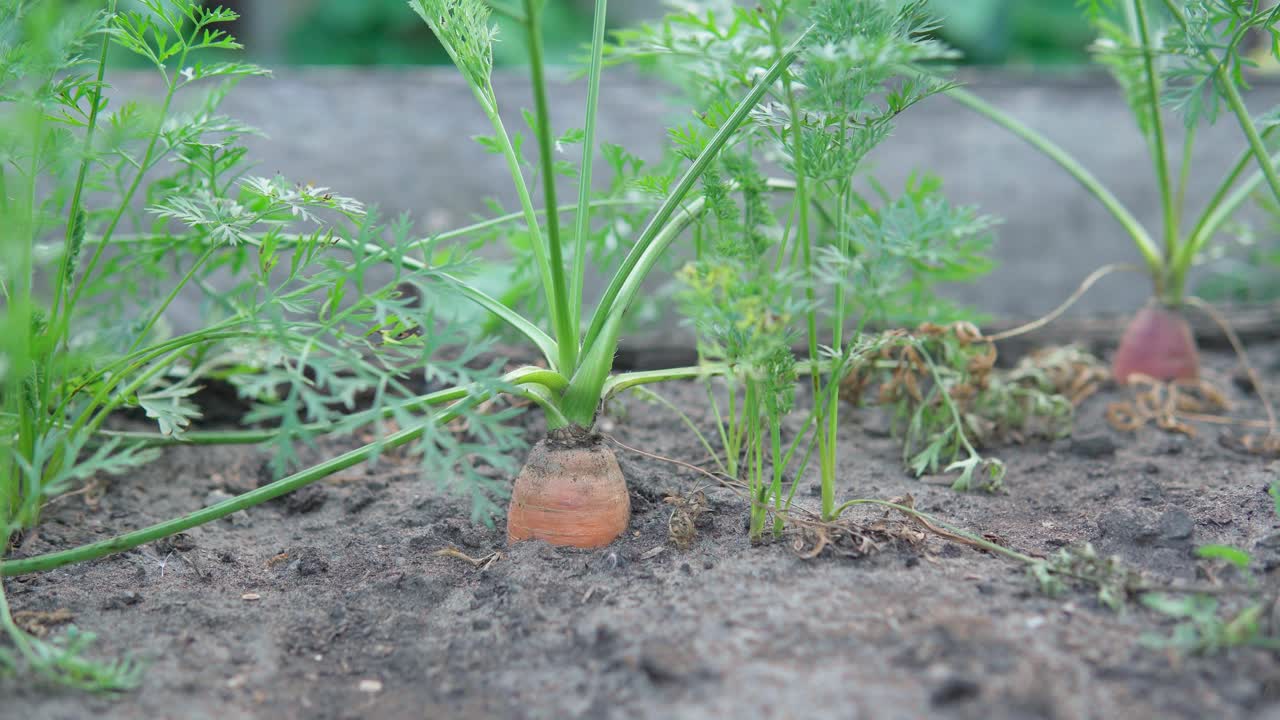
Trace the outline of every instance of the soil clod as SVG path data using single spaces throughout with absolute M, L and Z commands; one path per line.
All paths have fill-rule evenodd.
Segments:
M 128 591 L 112 596 L 102 603 L 101 607 L 105 610 L 122 610 L 128 607 L 134 606 L 142 602 L 142 596 L 138 593 L 134 591 Z
M 318 485 L 309 485 L 285 496 L 281 499 L 287 512 L 294 514 L 303 514 L 312 513 L 318 510 L 325 504 L 328 494 L 326 488 Z
M 1117 449 L 1117 444 L 1110 436 L 1103 434 L 1094 434 L 1071 438 L 1068 448 L 1071 453 L 1077 456 L 1089 459 L 1097 459 L 1110 457 L 1114 455 Z
M 294 566 L 298 575 L 305 577 L 309 577 L 329 572 L 329 564 L 320 554 L 316 549 L 306 548 L 295 553 L 297 558 Z
M 688 645 L 674 641 L 660 640 L 648 643 L 642 650 L 638 659 L 638 666 L 652 682 L 658 685 L 678 684 L 707 677 L 710 672 Z
M 979 696 L 982 688 L 977 681 L 970 678 L 959 676 L 952 676 L 945 680 L 930 693 L 930 702 L 935 706 L 944 706 L 973 699 Z
M 350 514 L 355 514 L 360 512 L 376 502 L 377 496 L 373 490 L 364 486 L 358 486 L 351 491 L 343 500 L 343 506 L 345 511 Z

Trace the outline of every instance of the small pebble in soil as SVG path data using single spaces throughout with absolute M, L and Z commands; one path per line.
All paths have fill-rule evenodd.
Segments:
M 1093 434 L 1074 438 L 1070 441 L 1069 450 L 1072 454 L 1085 458 L 1094 459 L 1109 457 L 1115 454 L 1117 447 L 1116 443 L 1110 436 L 1101 434 Z
M 647 642 L 637 662 L 639 668 L 656 684 L 665 685 L 698 678 L 707 674 L 708 670 L 691 649 L 685 644 L 672 641 L 655 641 Z
M 315 551 L 304 551 L 300 555 L 296 565 L 297 573 L 301 576 L 306 577 L 328 572 L 329 566 L 327 562 Z
M 1232 374 L 1231 381 L 1241 392 L 1250 393 L 1254 392 L 1254 385 L 1248 373 L 1241 369 Z
M 869 418 L 862 423 L 862 431 L 867 437 L 884 439 L 892 437 L 892 427 L 891 420 L 886 415 L 876 418 Z
M 1257 541 L 1256 546 L 1259 548 L 1269 550 L 1275 552 L 1280 552 L 1280 531 L 1276 531 L 1265 536 Z
M 1116 508 L 1100 516 L 1097 521 L 1099 531 L 1103 537 L 1112 541 L 1125 541 L 1138 545 L 1148 545 L 1157 543 L 1161 545 L 1180 546 L 1189 542 L 1194 533 L 1194 521 L 1186 511 L 1179 508 L 1172 508 L 1163 513 L 1147 509 Z
M 134 591 L 126 591 L 126 592 L 112 596 L 105 601 L 101 607 L 105 610 L 116 610 L 139 604 L 142 600 L 142 596 L 138 593 Z
M 1264 572 L 1271 573 L 1280 567 L 1280 531 L 1276 531 L 1260 539 L 1255 545 L 1254 556 L 1260 563 Z
M 1176 543 L 1189 540 L 1193 536 L 1195 523 L 1188 513 L 1180 508 L 1172 508 L 1163 514 L 1160 518 L 1158 526 L 1161 539 L 1167 542 Z
M 981 693 L 981 688 L 978 682 L 970 678 L 958 676 L 953 676 L 946 679 L 930 693 L 930 701 L 935 706 L 947 705 L 976 698 Z
M 464 519 L 456 518 L 448 518 L 429 525 L 430 532 L 435 538 L 439 547 L 445 547 L 451 544 L 468 548 L 486 548 L 492 545 L 492 533 Z

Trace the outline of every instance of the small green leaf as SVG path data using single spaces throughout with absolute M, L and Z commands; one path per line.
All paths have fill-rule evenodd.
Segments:
M 495 136 L 487 135 L 474 135 L 471 139 L 481 146 L 487 152 L 493 154 L 502 154 L 504 151 L 502 145 Z
M 1179 618 L 1196 616 L 1204 611 L 1203 604 L 1197 600 L 1195 596 L 1176 596 L 1160 593 L 1149 593 L 1141 596 L 1141 601 L 1144 605 L 1153 610 L 1169 616 Z M 1208 597 L 1209 602 L 1213 604 L 1213 609 L 1216 609 L 1216 601 Z
M 940 434 L 933 438 L 929 445 L 917 454 L 910 462 L 910 468 L 917 477 L 924 475 L 939 464 L 939 458 L 947 439 L 946 435 Z M 972 468 L 967 471 L 972 474 Z
M 570 128 L 563 133 L 556 141 L 558 145 L 579 144 L 583 142 L 585 138 L 585 131 L 580 128 Z
M 1251 556 L 1246 552 L 1234 547 L 1222 545 L 1211 544 L 1198 547 L 1195 554 L 1200 558 L 1225 560 L 1238 568 L 1243 570 L 1248 569 L 1251 562 Z

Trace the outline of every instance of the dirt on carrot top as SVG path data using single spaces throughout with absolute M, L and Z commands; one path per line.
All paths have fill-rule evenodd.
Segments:
M 528 717 L 1164 718 L 1280 718 L 1280 662 L 1272 651 L 1239 647 L 1208 655 L 1183 655 L 1152 643 L 1171 634 L 1176 621 L 1134 602 L 1116 613 L 1085 588 L 1048 598 L 1020 565 L 937 535 L 880 509 L 854 508 L 845 515 L 864 529 L 858 548 L 837 542 L 810 560 L 813 536 L 792 535 L 754 547 L 747 538 L 748 509 L 738 495 L 690 469 L 614 446 L 631 493 L 632 522 L 622 539 L 601 550 L 583 551 L 527 542 L 508 547 L 502 517 L 490 528 L 469 523 L 464 503 L 444 497 L 396 453 L 250 511 L 122 555 L 7 581 L 14 609 L 29 628 L 71 622 L 100 636 L 97 654 L 132 654 L 148 667 L 139 690 L 110 697 L 2 683 L 4 717 L 217 718 Z M 1132 433 L 1116 432 L 1105 421 L 1106 407 L 1133 391 L 1107 388 L 1082 404 L 1074 438 L 995 451 L 1009 465 L 1004 492 L 959 494 L 947 488 L 950 478 L 914 479 L 904 469 L 886 419 L 873 408 L 847 413 L 840 430 L 840 497 L 913 497 L 916 507 L 1032 556 L 1047 556 L 1084 542 L 1146 574 L 1144 583 L 1238 586 L 1244 579 L 1194 553 L 1201 544 L 1229 544 L 1250 552 L 1272 600 L 1280 583 L 1280 525 L 1267 489 L 1276 478 L 1274 461 L 1241 452 L 1209 424 L 1191 438 L 1147 425 Z M 144 470 L 56 503 L 15 555 L 26 556 L 94 540 L 251 489 L 263 481 L 265 456 L 255 449 L 178 447 Z M 653 454 L 701 465 L 707 451 L 668 409 L 637 397 L 614 402 L 599 427 L 610 439 Z M 1224 352 L 1205 352 L 1205 377 L 1225 390 L 1237 416 L 1262 417 Z M 687 382 L 658 389 L 708 431 L 711 422 L 702 387 Z M 1263 379 L 1280 377 L 1280 343 L 1252 348 Z M 817 484 L 804 478 L 796 503 L 816 507 Z M 1275 633 L 1273 601 L 1262 612 L 1262 628 Z M 316 459 L 341 448 L 333 444 L 305 451 Z M 538 439 L 541 421 L 528 414 L 529 439 Z

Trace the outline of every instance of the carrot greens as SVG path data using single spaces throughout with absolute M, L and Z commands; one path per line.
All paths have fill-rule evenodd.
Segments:
M 420 238 L 408 217 L 391 218 L 327 188 L 250 174 L 244 141 L 258 131 L 219 112 L 237 81 L 269 74 L 252 64 L 214 59 L 241 46 L 224 30 L 237 14 L 190 0 L 147 0 L 95 9 L 37 0 L 11 0 L 0 9 L 0 447 L 0 536 L 4 541 L 0 577 L 40 571 L 124 551 L 264 502 L 400 447 L 487 522 L 498 513 L 523 435 L 509 422 L 517 401 L 540 409 L 553 438 L 589 438 L 605 398 L 632 387 L 693 378 L 728 388 L 720 431 L 728 474 L 745 474 L 752 494 L 751 535 L 776 532 L 811 459 L 820 473 L 822 517 L 835 519 L 840 382 L 877 346 L 859 332 L 869 323 L 955 319 L 959 313 L 933 293 L 935 283 L 973 278 L 987 269 L 991 219 L 946 201 L 936 180 L 917 176 L 901 192 L 885 190 L 865 171 L 867 154 L 889 137 L 897 116 L 953 85 L 934 76 L 954 54 L 937 40 L 923 0 L 768 0 L 748 9 L 729 2 L 686 2 L 659 24 L 605 38 L 606 0 L 596 0 L 581 128 L 554 128 L 542 40 L 543 0 L 502 8 L 525 34 L 534 108 L 522 115 L 532 141 L 505 125 L 492 75 L 497 30 L 481 0 L 412 0 L 408 5 L 433 31 L 489 122 L 478 148 L 503 157 L 519 208 L 451 231 Z M 228 500 L 99 542 L 28 558 L 21 549 L 48 501 L 104 475 L 131 471 L 173 444 L 263 444 L 272 451 L 271 483 Z M 693 115 L 669 132 L 671 153 L 652 165 L 598 137 L 600 92 L 605 66 L 630 61 L 675 71 Z M 680 266 L 681 302 L 696 331 L 702 362 L 695 366 L 615 374 L 612 363 L 656 270 Z M 61 655 L 22 634 L 2 604 L 0 618 L 17 651 L 0 650 L 0 672 L 23 664 L 76 686 L 117 687 L 136 679 L 132 665 L 80 665 L 86 635 L 68 634 Z M 142 57 L 161 80 L 161 100 L 153 106 L 115 96 L 106 59 L 112 45 Z M 237 431 L 202 428 L 201 387 L 227 383 L 247 409 Z M 373 441 L 315 463 L 318 438 L 371 431 Z M 520 344 L 537 364 L 508 366 L 494 353 L 495 334 Z M 956 424 L 958 468 L 968 478 L 981 461 Z M 188 330 L 171 323 L 176 303 L 200 306 L 204 325 Z M 153 432 L 121 429 L 111 422 L 126 410 L 155 423 Z M 479 250 L 497 245 L 510 252 L 508 266 L 480 259 Z M 606 281 L 598 299 L 586 292 L 594 272 Z M 788 415 L 804 402 L 807 416 L 797 432 Z M 575 183 L 576 203 L 560 204 L 561 186 Z
M 1154 298 L 1173 308 L 1185 301 L 1187 276 L 1196 261 L 1254 192 L 1264 188 L 1271 198 L 1280 202 L 1280 171 L 1276 170 L 1275 108 L 1256 113 L 1245 106 L 1243 92 L 1249 89 L 1246 72 L 1252 64 L 1245 42 L 1255 34 L 1262 34 L 1272 53 L 1280 56 L 1280 8 L 1249 0 L 1085 0 L 1080 4 L 1099 36 L 1093 48 L 1098 61 L 1112 74 L 1127 100 L 1150 153 L 1154 182 L 1162 210 L 1162 226 L 1154 230 L 1144 227 L 1110 190 L 1060 146 L 972 93 L 958 89 L 950 91 L 952 98 L 984 115 L 1030 143 L 1075 177 L 1118 221 L 1135 244 L 1152 278 Z M 1189 161 L 1199 128 L 1214 123 L 1227 114 L 1239 128 L 1243 149 L 1199 212 L 1187 208 L 1186 180 L 1194 170 Z M 1182 147 L 1173 147 L 1167 121 L 1168 110 L 1181 118 L 1183 127 Z

